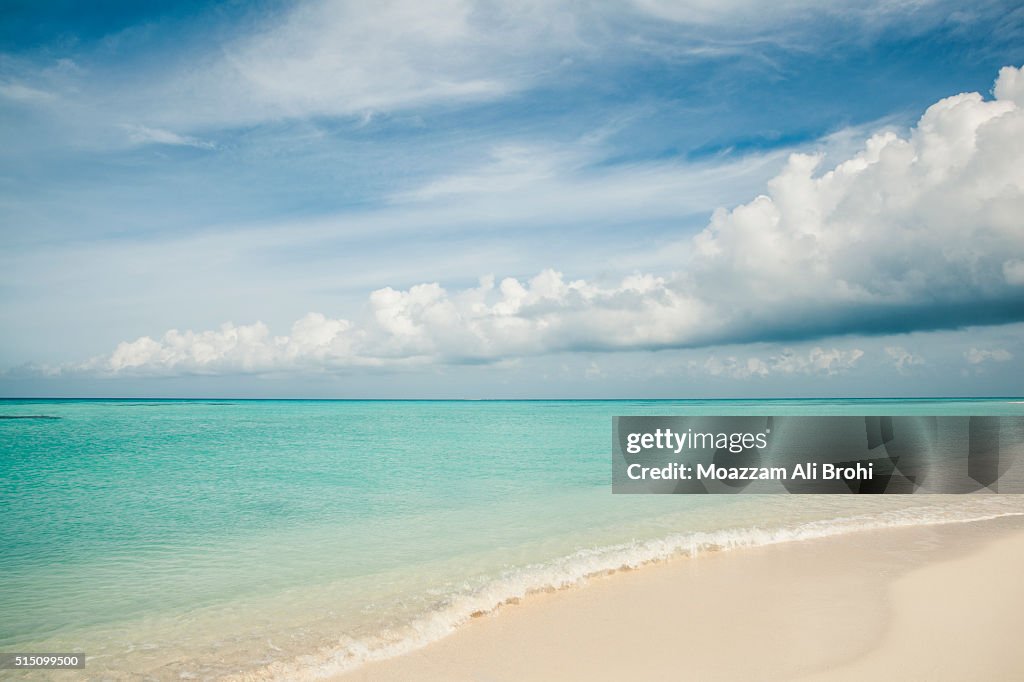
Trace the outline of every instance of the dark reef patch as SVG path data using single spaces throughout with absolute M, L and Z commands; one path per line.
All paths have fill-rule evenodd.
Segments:
M 0 420 L 15 420 L 19 419 L 34 420 L 58 420 L 62 417 L 46 415 L 0 415 Z

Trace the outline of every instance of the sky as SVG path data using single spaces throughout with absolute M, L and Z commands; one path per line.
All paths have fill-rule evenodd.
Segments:
M 596 398 L 1021 396 L 1024 374 L 1024 9 L 1015 2 L 836 2 L 731 0 L 567 2 L 347 2 L 8 2 L 0 10 L 0 396 L 447 398 Z

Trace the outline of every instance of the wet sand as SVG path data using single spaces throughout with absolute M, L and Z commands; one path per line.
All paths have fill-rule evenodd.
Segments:
M 403 656 L 367 664 L 336 679 L 343 680 L 471 680 L 475 681 L 673 679 L 718 680 L 838 680 L 888 679 L 911 680 L 1024 680 L 1024 650 L 1019 641 L 1024 625 L 1024 517 L 1010 517 L 988 521 L 862 532 L 836 537 L 682 558 L 592 580 L 582 587 L 534 596 L 473 620 L 449 637 Z

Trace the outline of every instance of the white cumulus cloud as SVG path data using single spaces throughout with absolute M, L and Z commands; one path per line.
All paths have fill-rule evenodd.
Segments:
M 764 359 L 759 357 L 739 358 L 735 356 L 727 356 L 721 359 L 713 355 L 704 362 L 702 368 L 708 373 L 714 376 L 726 376 L 738 379 L 744 379 L 752 377 L 765 377 L 772 374 L 802 374 L 835 375 L 852 369 L 865 353 L 859 349 L 843 350 L 835 348 L 827 349 L 815 347 L 803 354 L 790 349 Z
M 1014 357 L 1010 352 L 1004 349 L 980 349 L 972 347 L 965 353 L 965 357 L 968 363 L 972 365 L 978 365 L 987 362 L 1005 362 L 1010 360 Z
M 923 365 L 925 362 L 924 358 L 919 355 L 912 352 L 901 346 L 886 346 L 884 350 L 891 361 L 901 373 L 907 372 L 913 366 Z
M 358 320 L 334 319 L 314 312 L 296 322 L 287 336 L 275 336 L 263 325 L 224 325 L 219 331 L 179 332 L 123 343 L 109 356 L 89 361 L 87 369 L 110 371 L 267 371 L 284 368 L 427 363 L 493 362 L 512 357 L 581 350 L 604 351 L 696 347 L 724 343 L 810 339 L 844 333 L 887 333 L 1018 321 L 1024 317 L 1024 287 L 1019 264 L 1024 261 L 1024 116 L 1020 68 L 1001 69 L 992 100 L 973 92 L 951 96 L 931 105 L 907 135 L 888 131 L 871 136 L 857 153 L 832 168 L 821 169 L 822 156 L 795 153 L 762 195 L 734 208 L 716 210 L 705 230 L 673 247 L 682 255 L 674 273 L 636 274 L 613 284 L 569 278 L 550 268 L 528 280 L 483 278 L 478 286 L 452 292 L 433 282 L 401 290 L 385 287 L 370 294 L 367 314 Z M 754 375 L 775 372 L 833 373 L 853 367 L 861 352 L 816 349 L 806 358 L 784 355 L 768 359 L 718 361 L 725 373 Z M 888 354 L 901 368 L 916 363 L 915 356 L 894 350 Z M 978 350 L 971 363 L 999 357 Z

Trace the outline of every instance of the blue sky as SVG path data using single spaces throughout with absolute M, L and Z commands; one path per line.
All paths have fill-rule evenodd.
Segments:
M 491 3 L 447 1 L 435 3 L 176 3 L 172 9 L 141 3 L 5 3 L 0 30 L 0 393 L 8 395 L 210 395 L 376 397 L 636 397 L 1019 394 L 1024 372 L 1024 224 L 1021 79 L 1015 68 L 1024 64 L 1024 10 L 1012 3 L 783 3 L 721 2 Z

